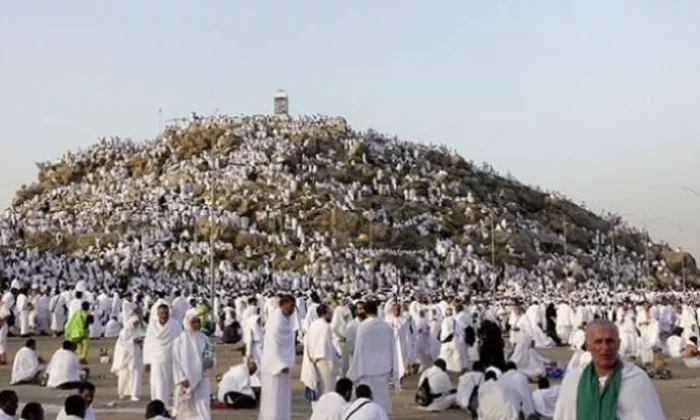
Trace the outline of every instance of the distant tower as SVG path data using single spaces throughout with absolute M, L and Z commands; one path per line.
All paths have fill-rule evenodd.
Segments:
M 288 115 L 289 111 L 289 106 L 288 95 L 286 91 L 282 89 L 276 91 L 274 98 L 274 114 L 279 115 Z

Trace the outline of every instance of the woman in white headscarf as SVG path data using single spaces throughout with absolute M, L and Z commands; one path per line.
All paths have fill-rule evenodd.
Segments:
M 174 408 L 174 413 L 177 417 L 192 420 L 211 420 L 211 415 L 210 387 L 207 372 L 214 367 L 215 360 L 214 351 L 207 336 L 201 332 L 201 321 L 197 316 L 186 315 L 185 320 L 186 329 L 175 340 L 173 344 L 173 376 L 175 385 Z
M 141 322 L 138 316 L 132 316 L 125 327 L 119 334 L 117 341 L 115 344 L 113 361 L 111 372 L 118 375 L 118 395 L 120 399 L 130 396 L 132 401 L 138 401 L 141 393 L 143 370 L 143 339 L 144 335 L 141 326 Z

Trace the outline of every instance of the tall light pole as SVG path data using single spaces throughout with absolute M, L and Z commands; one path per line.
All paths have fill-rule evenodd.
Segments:
M 495 236 L 494 219 L 493 210 L 491 210 L 490 215 L 490 230 L 491 230 L 490 234 L 491 238 L 491 260 L 492 268 L 495 272 L 496 267 L 495 260 Z
M 651 220 L 644 223 L 644 244 L 645 252 L 646 270 L 646 274 L 647 280 L 650 280 L 650 266 L 649 243 L 650 239 L 648 229 L 649 224 L 662 220 L 662 218 L 655 218 Z
M 209 157 L 210 191 L 209 214 L 209 244 L 210 248 L 209 255 L 209 270 L 211 309 L 214 310 L 215 294 L 215 282 L 216 278 L 215 267 L 215 254 L 214 250 L 215 244 L 215 229 L 214 206 L 216 195 L 216 186 L 217 178 L 216 169 L 218 165 L 214 162 L 218 161 L 215 155 L 214 143 L 212 139 L 212 144 L 210 150 Z
M 564 236 L 564 253 L 565 257 L 568 256 L 568 250 L 567 231 L 567 222 L 564 216 L 562 215 L 563 234 Z

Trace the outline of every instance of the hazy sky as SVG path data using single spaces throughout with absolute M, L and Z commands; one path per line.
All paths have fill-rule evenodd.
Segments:
M 117 135 L 139 139 L 154 137 L 159 128 L 159 107 L 165 119 L 186 116 L 191 112 L 269 113 L 276 88 L 288 90 L 292 114 L 319 113 L 345 116 L 357 129 L 371 127 L 412 140 L 446 143 L 476 162 L 488 161 L 502 173 L 510 172 L 526 183 L 560 191 L 595 210 L 615 210 L 637 225 L 648 223 L 651 234 L 700 254 L 700 199 L 681 189 L 686 186 L 700 190 L 700 4 L 697 0 L 529 1 L 466 0 L 452 1 L 331 1 L 327 0 L 183 1 L 0 1 L 0 204 L 7 205 L 17 187 L 36 178 L 35 162 L 51 159 L 70 149 L 86 146 L 100 135 Z

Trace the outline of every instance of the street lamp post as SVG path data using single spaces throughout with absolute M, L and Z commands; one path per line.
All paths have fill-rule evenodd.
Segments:
M 209 173 L 210 175 L 209 220 L 209 244 L 210 248 L 209 255 L 209 261 L 210 299 L 212 311 L 214 309 L 215 295 L 215 283 L 216 279 L 214 254 L 215 240 L 215 228 L 214 208 L 217 173 L 216 175 L 215 152 L 213 141 L 212 143 L 209 159 L 210 169 Z

